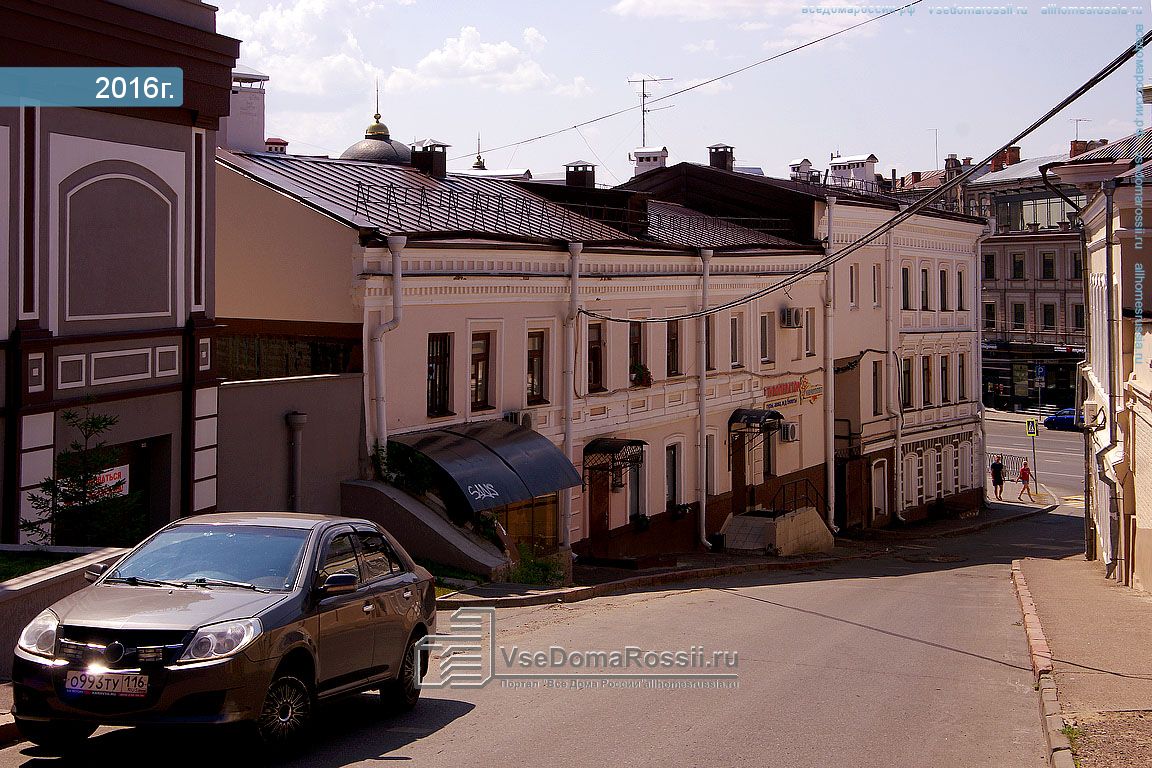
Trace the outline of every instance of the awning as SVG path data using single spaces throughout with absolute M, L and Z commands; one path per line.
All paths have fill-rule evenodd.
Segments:
M 643 448 L 648 444 L 644 441 L 636 439 L 614 438 L 595 438 L 585 445 L 583 452 L 583 465 L 585 470 L 601 470 L 612 471 L 621 467 L 634 466 L 640 466 L 643 462 Z
M 435 430 L 392 436 L 390 442 L 405 446 L 421 454 L 440 467 L 461 492 L 472 509 L 477 512 L 531 499 L 581 484 L 581 478 L 570 461 L 547 438 L 529 429 L 499 419 L 451 426 Z
M 784 419 L 783 415 L 777 411 L 769 409 L 750 409 L 742 408 L 734 410 L 729 419 L 729 430 L 752 431 L 766 431 L 775 427 Z

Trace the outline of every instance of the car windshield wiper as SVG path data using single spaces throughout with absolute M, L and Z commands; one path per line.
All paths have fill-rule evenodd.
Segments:
M 133 576 L 127 577 L 110 577 L 105 579 L 105 583 L 124 583 L 133 586 L 153 586 L 183 588 L 188 586 L 184 583 Z
M 222 586 L 248 589 L 259 592 L 268 593 L 269 589 L 263 588 L 250 583 L 217 579 L 197 578 L 193 580 L 182 582 L 182 586 L 203 586 L 207 587 L 214 586 Z

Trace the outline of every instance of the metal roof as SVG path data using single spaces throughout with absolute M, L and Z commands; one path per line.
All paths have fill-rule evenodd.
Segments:
M 742 246 L 772 246 L 786 248 L 807 248 L 797 243 L 717 217 L 704 214 L 677 204 L 653 200 L 648 200 L 648 234 L 652 239 L 669 244 L 686 245 L 699 248 L 720 248 Z
M 993 185 L 999 183 L 1041 178 L 1040 167 L 1049 163 L 1069 160 L 1069 156 L 1066 154 L 1021 160 L 1020 162 L 1007 166 L 1001 170 L 983 175 L 978 180 L 969 182 L 969 186 L 976 186 Z
M 1083 161 L 1147 158 L 1152 155 L 1152 130 L 1144 130 L 1114 142 L 1107 144 L 1079 155 L 1073 159 L 1078 162 Z
M 835 158 L 829 162 L 833 165 L 855 162 L 878 162 L 878 158 L 873 154 L 863 154 L 859 155 L 844 156 Z
M 606 241 L 635 240 L 625 233 L 546 200 L 507 180 L 452 173 L 438 180 L 412 167 L 359 161 L 218 150 L 218 162 L 352 226 L 398 233 L 470 233 L 520 239 L 576 241 Z

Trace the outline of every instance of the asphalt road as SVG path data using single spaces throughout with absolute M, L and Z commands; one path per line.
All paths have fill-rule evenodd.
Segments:
M 681 650 L 693 646 L 738 652 L 737 689 L 565 688 L 508 688 L 495 681 L 483 689 L 427 692 L 414 713 L 389 719 L 369 694 L 325 708 L 308 751 L 272 764 L 320 768 L 400 763 L 458 768 L 498 764 L 566 766 L 776 766 L 824 768 L 835 765 L 905 767 L 1046 766 L 1045 751 L 1020 615 L 1009 577 L 1010 560 L 1022 556 L 1057 557 L 1075 553 L 1083 525 L 1078 517 L 1050 513 L 964 537 L 910 543 L 882 558 L 846 562 L 817 570 L 718 579 L 565 605 L 500 610 L 497 617 L 496 643 L 505 649 L 611 650 L 631 645 L 651 650 Z M 0 751 L 0 766 L 93 765 L 94 758 L 122 765 L 205 765 L 263 762 L 240 756 L 238 744 L 220 730 L 156 732 L 105 728 L 92 738 L 83 757 L 64 760 L 46 757 L 25 743 Z
M 1036 478 L 1057 496 L 1057 500 L 1075 505 L 1077 499 L 1082 499 L 1083 489 L 1083 433 L 1067 431 L 1050 431 L 1041 426 L 1035 441 L 1035 462 L 1033 462 L 1032 439 L 1026 435 L 1024 423 L 985 420 L 986 452 L 989 456 L 996 453 L 1009 454 L 1026 457 L 1033 468 Z M 1010 482 L 1005 489 L 1005 498 L 1020 491 L 1019 486 Z

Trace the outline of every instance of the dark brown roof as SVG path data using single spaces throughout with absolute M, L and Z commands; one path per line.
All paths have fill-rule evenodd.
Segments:
M 649 200 L 647 214 L 647 233 L 650 238 L 664 243 L 688 245 L 699 248 L 720 248 L 746 246 L 764 246 L 790 249 L 807 248 L 795 242 L 732 222 L 719 217 L 710 216 L 674 203 Z

